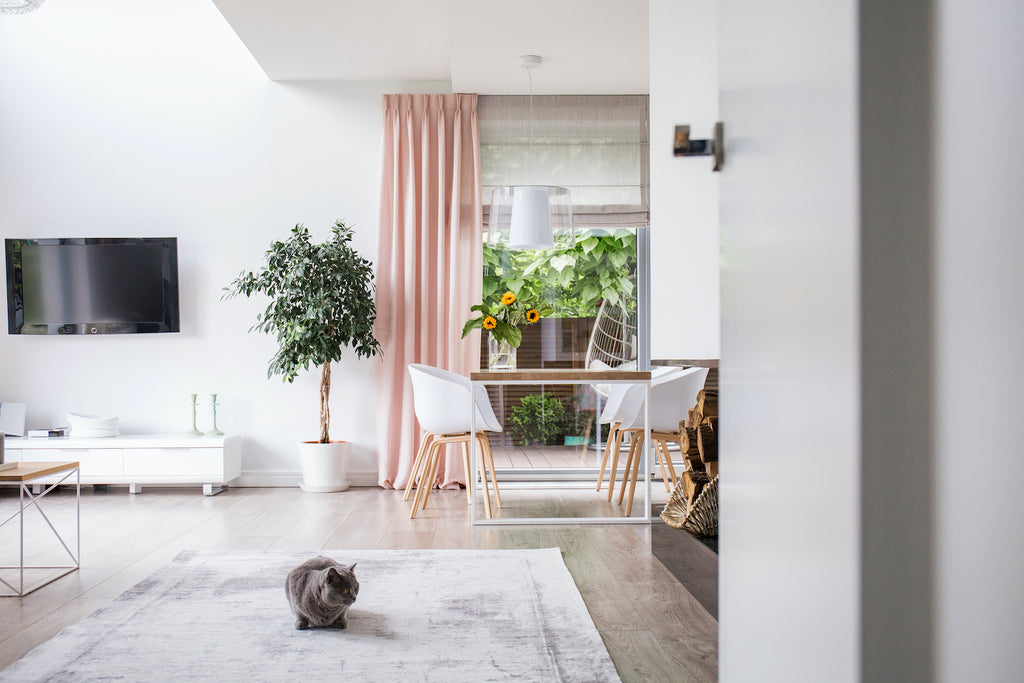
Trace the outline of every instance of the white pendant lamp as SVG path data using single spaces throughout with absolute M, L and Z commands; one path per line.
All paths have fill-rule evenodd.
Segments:
M 515 186 L 513 190 L 509 245 L 512 249 L 539 249 L 552 247 L 554 243 L 550 215 L 550 201 L 547 187 L 539 186 Z
M 510 249 L 544 249 L 554 247 L 554 231 L 572 231 L 572 208 L 569 190 L 563 187 L 543 185 L 520 185 L 497 188 L 492 192 L 489 233 L 492 243 L 503 240 Z
M 490 211 L 489 236 L 492 243 L 498 241 L 500 235 L 507 234 L 507 245 L 509 249 L 530 250 L 553 248 L 555 229 L 568 229 L 572 237 L 572 206 L 569 190 L 563 187 L 544 185 L 517 185 L 498 188 L 492 192 Z M 543 59 L 535 55 L 520 56 L 520 64 L 530 75 L 530 142 L 532 150 L 533 138 L 533 104 L 532 69 L 539 67 Z

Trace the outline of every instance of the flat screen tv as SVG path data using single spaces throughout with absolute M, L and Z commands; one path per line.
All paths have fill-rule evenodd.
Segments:
M 176 238 L 56 238 L 52 239 L 5 239 L 9 334 L 51 335 L 180 332 Z

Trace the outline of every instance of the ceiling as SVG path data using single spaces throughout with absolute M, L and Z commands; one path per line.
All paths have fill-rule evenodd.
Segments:
M 519 65 L 519 55 L 536 54 L 544 57 L 544 66 L 531 74 L 536 94 L 642 94 L 648 92 L 648 0 L 519 0 L 511 4 L 486 0 L 212 0 L 271 80 L 451 80 L 452 91 L 485 94 L 521 94 L 529 91 L 529 75 Z

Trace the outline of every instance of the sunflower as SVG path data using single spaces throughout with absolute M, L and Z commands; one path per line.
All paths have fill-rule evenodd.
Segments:
M 506 306 L 513 304 L 516 300 L 516 296 L 513 292 L 509 291 L 503 295 L 501 299 L 501 303 Z
M 492 316 L 487 316 L 484 318 L 483 325 L 484 328 L 490 330 L 494 329 L 497 325 L 497 319 Z
M 529 309 L 526 313 L 526 321 L 529 323 L 536 323 L 540 319 L 541 315 L 537 309 Z

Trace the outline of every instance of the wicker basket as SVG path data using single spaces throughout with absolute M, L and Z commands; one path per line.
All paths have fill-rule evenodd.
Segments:
M 718 533 L 718 475 L 709 484 L 705 485 L 692 506 L 688 510 L 683 492 L 682 480 L 677 484 L 660 516 L 666 524 L 675 528 L 683 529 L 698 537 L 716 537 Z

